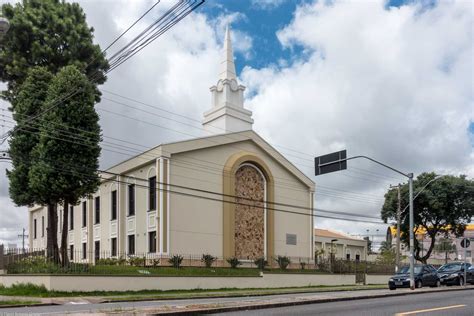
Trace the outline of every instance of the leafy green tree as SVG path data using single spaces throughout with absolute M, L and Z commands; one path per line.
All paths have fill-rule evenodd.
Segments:
M 373 253 L 372 244 L 372 240 L 371 242 L 370 237 L 366 236 L 367 237 L 362 238 L 367 241 L 367 250 L 368 254 L 372 254 Z
M 2 15 L 10 21 L 10 29 L 4 37 L 0 46 L 0 81 L 7 83 L 7 90 L 2 92 L 1 96 L 10 102 L 14 117 L 18 125 L 22 124 L 19 120 L 25 110 L 15 108 L 25 102 L 25 99 L 37 100 L 31 103 L 35 114 L 41 113 L 39 107 L 44 109 L 56 106 L 66 97 L 74 96 L 77 86 L 63 94 L 56 94 L 56 98 L 48 98 L 48 102 L 43 103 L 44 95 L 48 89 L 47 84 L 48 80 L 37 80 L 38 89 L 28 89 L 25 85 L 25 92 L 21 91 L 31 68 L 42 67 L 53 76 L 64 67 L 73 65 L 92 82 L 92 91 L 89 87 L 86 94 L 92 94 L 95 101 L 99 101 L 100 95 L 97 85 L 104 83 L 106 79 L 105 73 L 109 66 L 107 61 L 99 46 L 93 43 L 93 29 L 87 25 L 85 15 L 81 7 L 76 3 L 70 3 L 63 0 L 23 0 L 15 4 L 2 4 L 0 8 Z M 34 190 L 30 190 L 31 182 L 30 172 L 28 163 L 20 166 L 18 158 L 10 177 L 10 191 L 15 202 L 20 205 L 25 205 L 33 203 L 48 205 L 48 256 L 57 258 L 57 214 L 55 201 L 62 200 L 64 204 L 65 197 L 54 196 L 54 190 L 43 196 L 45 191 L 39 190 L 36 182 Z M 38 136 L 33 133 L 38 131 L 38 118 L 27 125 L 28 128 L 14 129 L 12 138 L 16 138 L 10 151 L 11 156 L 33 158 L 25 153 L 31 153 L 35 143 L 39 141 Z M 42 162 L 46 164 L 54 164 L 57 162 Z M 82 91 L 77 95 L 83 95 L 87 91 Z M 17 97 L 20 101 L 16 102 Z
M 446 254 L 445 255 L 445 264 L 448 263 L 448 257 L 450 253 L 455 253 L 457 252 L 457 248 L 455 243 L 454 243 L 450 240 L 446 238 L 444 238 L 437 242 L 434 248 L 435 252 L 442 253 Z
M 31 191 L 26 189 L 29 183 L 28 175 L 31 165 L 31 152 L 36 146 L 39 140 L 36 127 L 31 125 L 28 120 L 38 114 L 45 100 L 49 84 L 52 78 L 52 74 L 42 67 L 34 67 L 29 72 L 27 78 L 21 87 L 20 92 L 14 103 L 15 110 L 13 113 L 13 117 L 17 123 L 17 127 L 13 132 L 9 141 L 9 153 L 12 160 L 13 169 L 6 172 L 10 182 L 9 190 L 10 196 L 16 205 L 21 206 L 30 206 L 38 201 Z
M 79 93 L 66 100 L 46 113 L 41 121 L 39 142 L 33 153 L 35 162 L 30 171 L 30 187 L 33 192 L 42 198 L 44 202 L 54 201 L 64 205 L 63 225 L 61 243 L 61 255 L 63 264 L 67 263 L 68 208 L 70 204 L 77 204 L 80 198 L 89 196 L 96 191 L 100 183 L 100 179 L 97 171 L 99 164 L 100 148 L 99 143 L 101 139 L 100 133 L 99 118 L 94 108 L 94 85 L 74 66 L 67 66 L 60 70 L 58 74 L 53 78 L 48 90 L 46 102 L 65 94 L 72 89 L 79 89 Z
M 393 247 L 391 243 L 387 241 L 382 241 L 380 249 L 381 252 L 392 250 Z
M 13 169 L 6 172 L 9 179 L 9 194 L 14 203 L 19 206 L 30 206 L 36 203 L 37 204 L 47 205 L 47 215 L 48 221 L 47 234 L 47 250 L 49 258 L 58 258 L 57 235 L 57 227 L 54 201 L 43 200 L 32 191 L 28 189 L 30 182 L 29 173 L 32 166 L 32 153 L 39 141 L 38 130 L 37 126 L 31 124 L 29 120 L 40 112 L 47 96 L 48 86 L 53 76 L 45 67 L 34 67 L 29 70 L 27 77 L 21 86 L 19 94 L 13 101 L 13 117 L 17 123 L 17 127 L 13 131 L 9 143 L 9 153 L 12 160 Z
M 415 229 L 420 229 L 424 230 L 429 241 L 428 249 L 421 255 L 421 247 L 420 243 L 416 238 L 414 239 L 415 259 L 426 264 L 432 253 L 437 236 L 442 235 L 448 236 L 450 234 L 457 236 L 462 236 L 466 226 L 474 215 L 474 181 L 468 179 L 463 175 L 458 177 L 454 176 L 443 176 L 429 184 L 418 196 L 414 201 L 414 221 Z M 401 187 L 402 202 L 402 210 L 405 209 L 401 215 L 401 240 L 405 245 L 409 245 L 409 210 L 404 208 L 408 205 L 408 184 Z M 385 222 L 396 219 L 397 205 L 397 194 L 396 189 L 391 189 L 385 195 L 385 201 L 381 213 L 381 217 Z M 429 182 L 437 176 L 435 173 L 421 173 L 414 182 L 414 190 L 415 194 Z
M 15 4 L 5 4 L 1 6 L 2 14 L 10 21 L 10 29 L 3 39 L 0 48 L 0 80 L 7 83 L 7 90 L 3 92 L 3 97 L 10 102 L 18 95 L 21 84 L 25 81 L 29 68 L 36 66 L 42 66 L 55 75 L 63 66 L 74 65 L 90 78 L 94 78 L 96 84 L 102 84 L 106 81 L 105 71 L 108 67 L 108 63 L 103 55 L 99 46 L 93 43 L 93 29 L 87 25 L 85 15 L 79 4 L 56 0 L 24 0 Z M 96 88 L 96 102 L 100 95 Z
M 382 264 L 389 264 L 391 265 L 396 263 L 396 254 L 394 249 L 381 249 L 381 251 L 379 255 L 377 256 L 376 261 L 377 263 Z

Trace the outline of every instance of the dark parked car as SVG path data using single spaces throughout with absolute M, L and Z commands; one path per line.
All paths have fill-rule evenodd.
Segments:
M 474 266 L 470 265 L 472 266 L 468 269 L 467 274 L 468 274 L 468 278 L 467 276 L 468 282 L 470 282 L 473 286 L 474 284 Z
M 449 263 L 444 265 L 438 269 L 438 273 L 440 277 L 441 283 L 444 285 L 464 285 L 466 281 L 469 283 L 474 283 L 474 272 L 471 268 L 471 264 L 467 263 L 467 268 L 468 270 L 466 274 L 467 279 L 468 280 L 464 280 L 464 271 L 465 263 L 461 262 L 457 262 L 453 263 Z
M 415 288 L 420 288 L 424 286 L 429 286 L 436 287 L 440 286 L 440 279 L 436 269 L 430 265 L 415 265 L 414 268 Z M 388 285 L 390 290 L 393 290 L 397 288 L 410 287 L 410 273 L 409 266 L 405 266 L 400 268 L 400 270 L 394 276 L 389 279 Z

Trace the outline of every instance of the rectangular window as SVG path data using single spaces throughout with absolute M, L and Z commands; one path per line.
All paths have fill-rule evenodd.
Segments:
M 72 206 L 70 206 L 69 222 L 70 226 L 69 224 L 69 229 L 72 230 L 74 229 L 74 207 Z
M 42 237 L 44 237 L 45 229 L 45 225 L 44 216 L 42 216 Z
M 148 233 L 148 251 L 151 253 L 156 253 L 156 231 L 153 231 Z
M 117 191 L 115 190 L 111 192 L 111 220 L 116 220 L 117 218 Z
M 354 260 L 359 261 L 360 261 L 360 255 L 358 254 L 356 254 L 356 259 Z
M 111 256 L 115 257 L 116 255 L 117 257 L 117 238 L 111 238 Z
M 128 254 L 130 255 L 134 255 L 135 253 L 135 235 L 128 235 Z
M 84 202 L 86 201 L 82 202 L 82 227 L 86 227 L 87 225 L 87 211 L 86 202 Z
M 156 176 L 149 178 L 149 210 L 156 210 L 157 206 L 156 192 Z
M 100 196 L 96 197 L 95 198 L 95 224 L 99 224 L 100 222 Z
M 82 259 L 86 259 L 87 257 L 87 243 L 82 243 Z
M 346 256 L 346 260 L 350 260 L 350 253 L 347 253 Z
M 135 215 L 135 185 L 133 184 L 129 184 L 128 187 L 128 216 L 132 216 Z
M 74 245 L 70 245 L 69 248 L 69 253 L 70 251 L 69 257 L 70 255 L 70 260 L 73 261 L 74 259 Z
M 38 238 L 37 237 L 37 219 L 34 219 L 34 239 Z
M 95 241 L 94 246 L 94 251 L 95 251 L 94 255 L 95 261 L 98 261 L 100 258 L 100 241 Z

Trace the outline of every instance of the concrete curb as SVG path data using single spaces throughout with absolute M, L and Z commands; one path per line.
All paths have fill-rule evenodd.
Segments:
M 300 301 L 282 302 L 256 305 L 250 304 L 238 306 L 212 308 L 192 309 L 177 311 L 161 312 L 150 315 L 182 315 L 205 314 L 221 313 L 226 312 L 243 311 L 264 309 L 273 308 L 304 305 L 324 303 L 344 301 L 349 301 L 366 299 L 379 298 L 394 297 L 419 294 L 458 291 L 474 290 L 473 286 L 468 288 L 461 288 L 447 289 L 432 291 L 428 290 L 420 291 L 397 293 L 393 293 L 374 295 L 368 295 L 353 297 L 321 298 L 323 299 L 312 299 Z
M 243 297 L 241 298 L 249 297 L 272 296 L 290 294 L 297 294 L 320 293 L 332 293 L 350 291 L 350 292 L 367 291 L 373 291 L 380 290 L 380 288 L 369 288 L 365 289 L 361 288 L 362 289 L 347 289 L 333 290 L 329 289 L 324 291 L 315 291 L 310 289 L 306 290 L 299 291 L 295 291 L 267 293 L 254 293 L 232 294 L 226 295 L 218 294 L 210 296 L 202 296 L 176 297 L 165 297 L 161 298 L 157 297 L 146 298 L 142 298 L 134 300 L 125 300 L 127 299 L 119 300 L 115 300 L 105 299 L 98 302 L 100 303 L 108 303 L 129 302 L 154 301 L 158 300 L 162 301 L 181 300 L 201 299 L 224 298 L 228 298 Z

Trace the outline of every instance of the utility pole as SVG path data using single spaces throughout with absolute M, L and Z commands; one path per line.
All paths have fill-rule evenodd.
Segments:
M 410 241 L 410 289 L 413 290 L 415 289 L 414 270 L 414 263 L 415 265 L 414 256 L 414 206 L 413 199 L 414 201 L 413 194 L 413 177 L 414 177 L 413 173 L 408 173 L 408 177 L 409 191 L 409 219 Z
M 397 217 L 396 215 L 397 223 L 396 244 L 396 272 L 398 272 L 400 267 L 400 240 L 401 234 L 400 230 L 401 220 L 401 185 L 400 183 L 396 186 L 391 186 L 390 184 L 390 189 L 397 188 L 398 203 L 397 212 Z
M 28 238 L 28 236 L 29 235 L 25 234 L 26 230 L 27 229 L 23 228 L 22 232 L 23 233 L 18 235 L 19 238 L 22 238 L 22 252 L 25 253 L 25 238 Z

